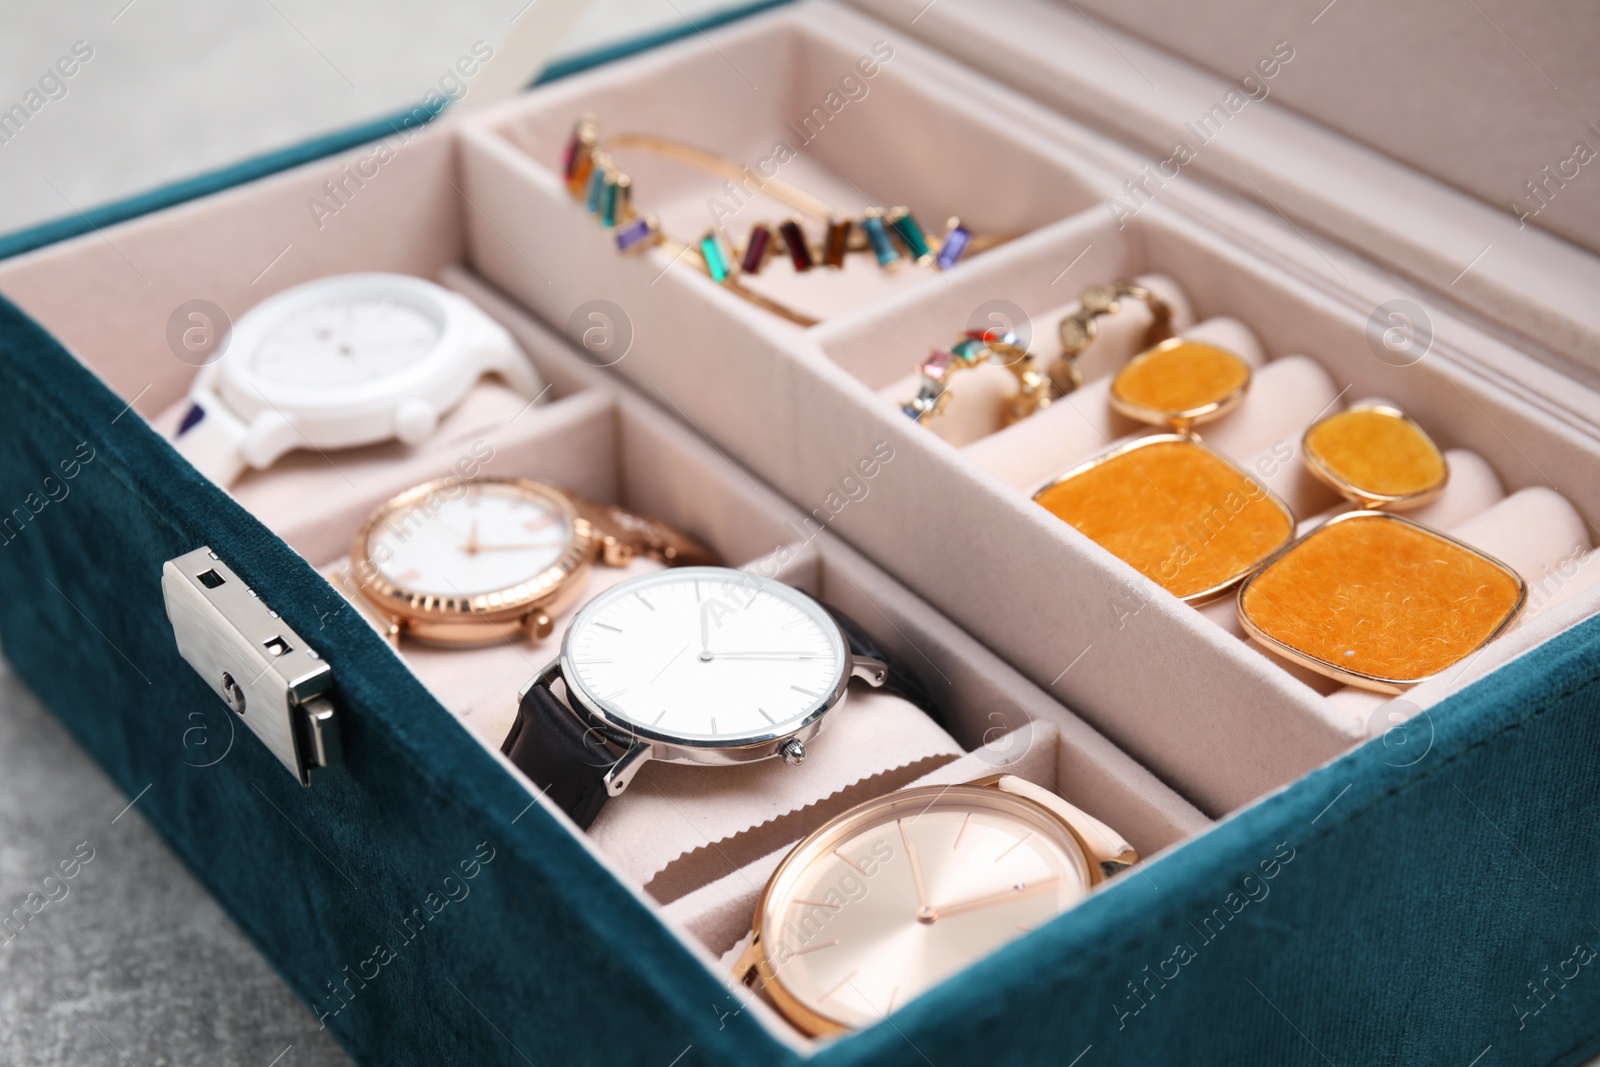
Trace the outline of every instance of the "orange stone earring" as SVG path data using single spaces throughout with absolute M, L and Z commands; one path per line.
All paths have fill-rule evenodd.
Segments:
M 1526 600 L 1526 583 L 1512 568 L 1459 540 L 1391 512 L 1425 503 L 1444 489 L 1450 475 L 1446 458 L 1424 430 L 1395 407 L 1367 403 L 1319 420 L 1303 436 L 1303 453 L 1309 470 L 1363 509 L 1339 515 L 1298 539 L 1246 580 L 1237 594 L 1242 627 L 1254 640 L 1286 659 L 1351 685 L 1381 692 L 1398 693 L 1464 660 L 1513 624 Z
M 1350 500 L 1370 509 L 1383 508 L 1398 510 L 1420 506 L 1436 498 L 1448 483 L 1449 471 L 1445 456 L 1421 427 L 1397 409 L 1384 404 L 1360 404 L 1321 419 L 1308 429 L 1302 438 L 1302 453 L 1310 472 Z
M 1034 494 L 1033 500 L 1184 601 L 1196 604 L 1225 592 L 1294 538 L 1294 518 L 1289 508 L 1260 482 L 1199 439 L 1194 427 L 1227 414 L 1243 399 L 1251 381 L 1251 366 L 1238 356 L 1216 346 L 1171 335 L 1169 309 L 1145 289 L 1122 283 L 1088 289 L 1080 299 L 1081 310 L 1062 323 L 1064 357 L 1049 369 L 1053 383 L 1064 391 L 1079 384 L 1076 357 L 1095 338 L 1097 316 L 1116 312 L 1123 297 L 1143 298 L 1152 308 L 1154 344 L 1123 367 L 1112 381 L 1109 403 L 1118 413 L 1168 430 L 1116 447 L 1058 476 Z

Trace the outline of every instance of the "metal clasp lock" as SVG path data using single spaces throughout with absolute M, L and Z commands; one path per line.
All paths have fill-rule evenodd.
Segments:
M 206 546 L 164 563 L 162 582 L 165 605 L 180 654 L 304 786 L 311 785 L 313 773 L 337 765 L 342 757 L 335 709 L 326 695 L 334 681 L 331 667 Z

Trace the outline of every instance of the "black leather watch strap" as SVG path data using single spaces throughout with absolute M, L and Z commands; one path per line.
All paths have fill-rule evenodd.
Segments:
M 601 734 L 587 726 L 550 688 L 545 678 L 529 687 L 519 706 L 517 717 L 500 750 L 581 828 L 588 829 L 608 797 L 603 775 L 620 757 Z M 942 726 L 942 719 L 915 674 L 902 659 L 880 649 L 854 620 L 837 608 L 823 604 L 845 635 L 852 655 L 871 657 L 886 663 L 888 670 L 882 689 L 910 701 Z
M 876 658 L 888 665 L 887 676 L 881 690 L 901 697 L 918 707 L 939 725 L 944 725 L 942 716 L 932 702 L 930 696 L 904 658 L 891 654 L 878 647 L 864 629 L 843 611 L 827 603 L 821 604 L 836 621 L 845 635 L 852 655 Z
M 537 786 L 581 828 L 588 829 L 608 797 L 603 775 L 618 759 L 599 736 L 588 729 L 541 679 L 529 688 L 519 706 L 516 720 L 500 750 Z

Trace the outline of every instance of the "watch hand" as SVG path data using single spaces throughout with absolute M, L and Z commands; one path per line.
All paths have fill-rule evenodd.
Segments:
M 830 654 L 777 651 L 761 651 L 759 652 L 724 652 L 715 654 L 716 659 L 820 659 L 831 658 Z
M 417 347 L 417 343 L 413 338 L 395 341 L 379 342 L 364 342 L 359 345 L 359 354 L 366 355 L 397 349 Z M 355 353 L 356 346 L 347 341 L 341 344 L 342 354 L 350 355 Z
M 943 917 L 996 904 L 1046 888 L 1052 887 L 1060 881 L 1060 877 L 1053 877 L 1034 882 L 1012 887 L 1000 892 L 972 898 L 932 910 L 935 917 Z
M 481 546 L 478 541 L 478 519 L 474 517 L 469 528 L 469 534 L 463 549 L 468 555 L 474 555 L 481 550 Z
M 705 602 L 701 607 L 700 613 L 701 659 L 708 660 L 713 657 L 709 646 L 709 612 L 710 602 Z
M 929 906 L 927 895 L 919 860 L 914 847 L 910 842 L 904 826 L 904 819 L 898 819 L 897 824 L 910 863 L 919 903 L 918 920 L 929 924 L 938 918 L 939 913 Z
M 504 544 L 488 544 L 476 543 L 474 547 L 476 552 L 507 550 L 528 550 L 553 547 L 556 542 L 546 541 L 544 542 L 510 543 Z

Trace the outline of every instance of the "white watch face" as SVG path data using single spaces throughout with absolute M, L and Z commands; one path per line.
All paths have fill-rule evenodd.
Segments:
M 991 789 L 961 786 L 921 788 L 891 795 L 840 817 L 837 829 L 802 845 L 775 879 L 761 915 L 763 945 L 770 965 L 785 990 L 809 1010 L 852 1029 L 873 1023 L 927 989 L 1057 915 L 1085 897 L 1090 887 L 1087 859 L 1071 834 L 1034 803 Z
M 446 597 L 463 597 L 508 590 L 541 574 L 561 559 L 573 534 L 567 515 L 551 498 L 511 482 L 457 482 L 390 512 L 373 529 L 367 541 L 368 556 L 381 575 L 404 591 Z
M 831 701 L 851 665 L 838 627 L 819 604 L 785 584 L 725 568 L 678 568 L 620 583 L 596 597 L 576 616 L 564 642 L 562 659 L 567 685 L 580 692 L 611 721 L 641 736 L 713 746 L 748 744 L 792 733 Z
M 445 329 L 441 309 L 425 307 L 417 298 L 404 294 L 384 295 L 371 291 L 343 297 L 334 296 L 291 309 L 267 329 L 248 356 L 252 374 L 265 381 L 301 386 L 337 387 L 369 382 L 401 371 L 423 360 L 439 342 Z

